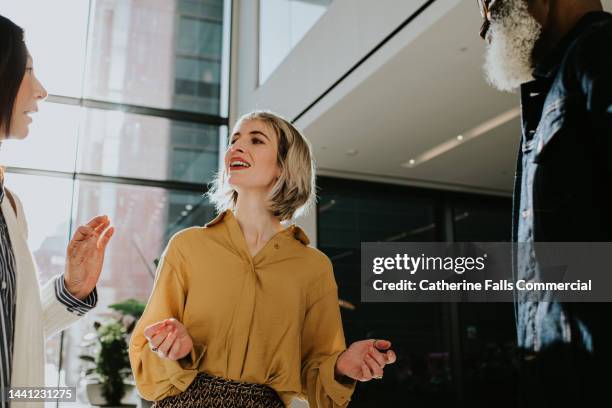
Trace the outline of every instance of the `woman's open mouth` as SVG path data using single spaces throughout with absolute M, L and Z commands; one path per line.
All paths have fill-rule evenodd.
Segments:
M 232 170 L 244 170 L 250 168 L 250 164 L 247 163 L 243 161 L 237 160 L 231 162 L 229 167 L 231 171 Z

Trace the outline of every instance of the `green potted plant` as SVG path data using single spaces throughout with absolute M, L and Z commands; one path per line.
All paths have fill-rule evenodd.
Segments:
M 129 344 L 127 339 L 134 328 L 136 321 L 143 313 L 145 304 L 132 298 L 122 302 L 108 306 L 118 312 L 118 316 L 113 316 L 102 323 L 94 322 L 95 334 L 93 341 L 94 351 L 93 355 L 84 355 L 78 356 L 83 360 L 95 365 L 86 371 L 87 375 L 94 378 L 95 382 L 87 385 L 87 392 L 90 403 L 96 405 L 119 406 L 123 398 L 129 390 L 133 389 L 133 384 L 126 383 L 127 379 L 131 377 L 131 370 L 128 351 Z

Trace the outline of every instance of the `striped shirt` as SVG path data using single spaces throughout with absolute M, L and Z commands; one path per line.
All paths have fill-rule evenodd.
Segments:
M 4 216 L 0 210 L 0 302 L 0 391 L 4 390 L 4 393 L 0 393 L 0 407 L 4 408 L 10 406 L 3 397 L 10 386 L 12 365 L 16 300 L 16 288 L 15 259 L 6 222 Z M 93 308 L 97 302 L 97 291 L 95 287 L 86 299 L 82 301 L 72 296 L 65 286 L 63 275 L 59 275 L 55 278 L 55 293 L 58 300 L 71 312 L 81 316 Z M 0 204 L 6 196 L 0 180 Z

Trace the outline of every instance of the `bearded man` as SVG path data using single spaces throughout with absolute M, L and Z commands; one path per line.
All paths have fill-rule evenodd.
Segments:
M 484 22 L 480 34 L 487 43 L 485 73 L 490 84 L 502 91 L 512 91 L 521 87 L 522 133 L 515 180 L 513 241 L 521 243 L 546 242 L 612 242 L 612 15 L 605 13 L 599 0 L 478 0 Z M 518 296 L 516 304 L 517 338 L 520 351 L 519 402 L 524 407 L 606 406 L 608 388 L 612 383 L 612 303 L 563 303 L 547 297 L 542 301 L 528 301 Z M 545 269 L 534 250 L 520 250 L 515 262 L 519 279 L 540 280 Z

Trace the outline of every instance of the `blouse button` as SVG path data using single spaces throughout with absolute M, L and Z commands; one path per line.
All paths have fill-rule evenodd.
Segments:
M 274 246 L 275 249 L 279 249 L 279 247 L 280 247 L 278 243 L 275 243 Z
M 6 281 L 2 281 L 2 289 L 6 289 L 6 285 L 7 287 Z

